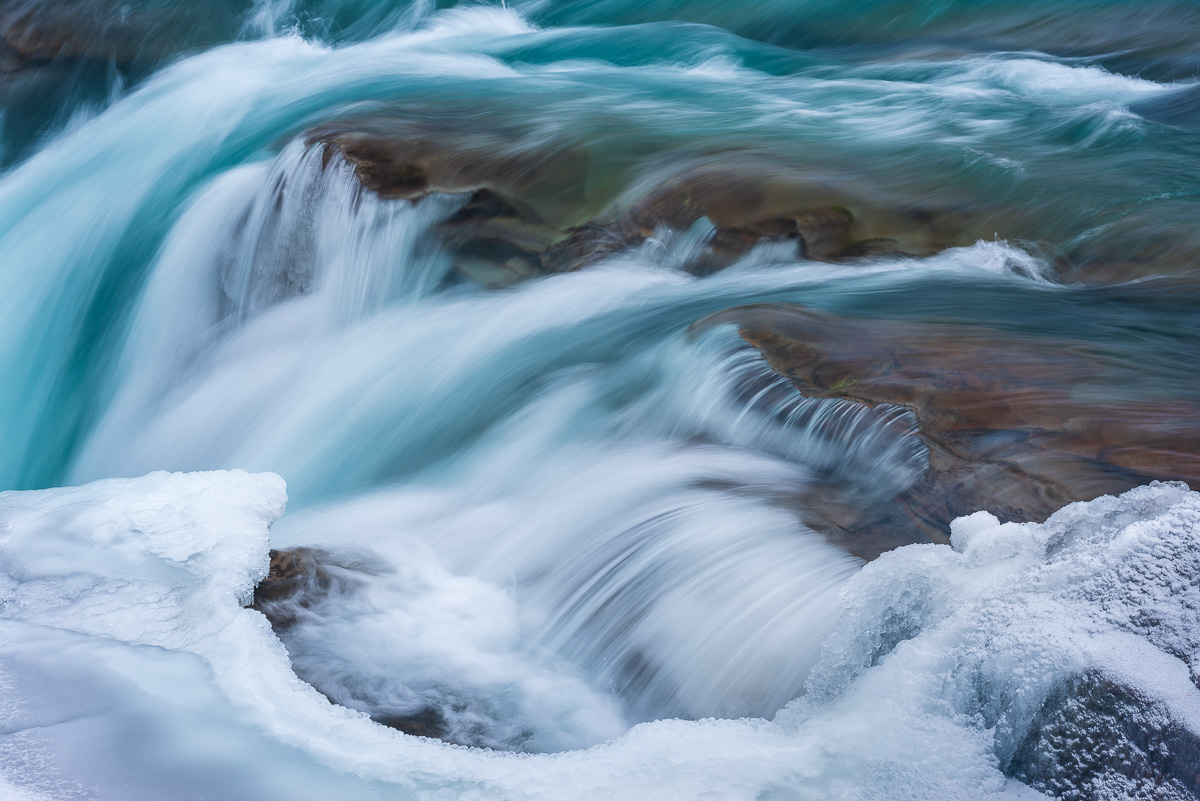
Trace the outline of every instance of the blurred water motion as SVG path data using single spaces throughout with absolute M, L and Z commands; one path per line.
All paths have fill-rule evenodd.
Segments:
M 497 5 L 423 0 L 16 1 L 0 8 L 0 489 L 0 524 L 0 793 L 22 798 L 605 798 L 1193 798 L 1200 767 L 1195 580 L 1196 496 L 1173 482 L 1200 479 L 1198 234 L 1200 6 L 1190 2 L 933 2 L 518 0 Z

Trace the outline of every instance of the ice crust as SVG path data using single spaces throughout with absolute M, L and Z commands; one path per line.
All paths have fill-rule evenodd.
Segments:
M 1200 702 L 1195 681 L 1200 630 L 1200 496 L 1182 484 L 1156 484 L 1066 507 L 1041 524 L 1002 523 L 988 512 L 977 512 L 952 523 L 952 547 L 929 545 L 900 548 L 866 567 L 845 589 L 846 611 L 809 680 L 808 693 L 777 718 L 788 727 L 824 726 L 823 721 L 854 718 L 847 708 L 869 697 L 883 702 L 876 724 L 897 714 L 901 719 L 882 727 L 892 737 L 919 724 L 952 721 L 987 744 L 979 756 L 1064 798 L 1195 798 L 1200 736 Z M 1076 704 L 1081 680 L 1108 683 L 1107 697 L 1125 693 L 1136 701 L 1120 715 L 1144 715 L 1149 721 L 1140 733 L 1100 732 L 1095 710 L 1082 705 L 1069 725 L 1074 753 L 1049 754 L 1063 736 L 1037 728 L 1056 703 Z M 1151 775 L 1131 776 L 1132 766 L 1116 756 L 1124 750 L 1153 751 Z M 1076 762 L 1076 783 L 1058 781 L 1071 767 L 1046 761 Z M 1176 736 L 1175 753 L 1164 741 L 1172 729 Z
M 77 488 L 0 494 L 0 792 L 17 799 L 282 798 L 697 798 L 886 799 L 1036 798 L 1041 794 L 1005 774 L 1017 775 L 1059 797 L 1083 797 L 1056 783 L 1066 742 L 1094 798 L 1192 798 L 1190 743 L 1200 741 L 1200 703 L 1197 699 L 1200 497 L 1182 485 L 1159 484 L 1065 508 L 1043 524 L 1006 524 L 983 512 L 955 521 L 951 546 L 907 546 L 870 563 L 845 586 L 843 616 L 808 681 L 809 691 L 772 720 L 661 721 L 640 725 L 603 747 L 548 756 L 514 755 L 457 747 L 399 734 L 328 701 L 294 676 L 285 651 L 261 615 L 241 605 L 265 571 L 269 526 L 282 511 L 287 495 L 278 476 L 233 471 L 103 481 Z M 1080 689 L 1082 681 L 1104 690 L 1150 738 L 1147 745 L 1122 726 L 1088 729 L 1113 718 Z M 1151 771 L 1123 770 L 1120 758 Z

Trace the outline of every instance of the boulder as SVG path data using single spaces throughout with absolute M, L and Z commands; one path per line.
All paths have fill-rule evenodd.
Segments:
M 512 129 L 477 130 L 466 121 L 448 117 L 435 120 L 392 114 L 326 124 L 308 132 L 306 142 L 325 148 L 325 161 L 340 157 L 351 165 L 363 188 L 385 199 L 415 201 L 432 193 L 462 195 L 465 206 L 437 230 L 454 256 L 460 274 L 487 285 L 504 285 L 535 275 L 575 271 L 642 243 L 662 230 L 685 230 L 707 219 L 713 233 L 683 267 L 696 275 L 710 274 L 734 263 L 762 244 L 782 244 L 784 258 L 839 262 L 881 255 L 927 256 L 948 246 L 955 237 L 935 224 L 937 216 L 925 210 L 896 213 L 846 199 L 764 157 L 752 153 L 675 160 L 667 153 L 633 167 L 614 168 L 603 182 L 593 177 L 593 157 L 584 146 Z
M 1028 732 L 1005 769 L 1005 773 L 1054 798 L 1064 801 L 1085 801 L 1097 797 L 1096 790 L 1120 788 L 1129 798 L 1152 798 L 1164 801 L 1183 801 L 1196 798 L 1200 780 L 1200 738 L 1187 724 L 1174 719 L 1162 704 L 1101 671 L 1089 671 L 1068 680 L 1050 694 L 1029 725 Z
M 1067 503 L 1119 492 L 1155 479 L 1200 482 L 1200 404 L 1190 398 L 1150 399 L 1127 381 L 1119 363 L 1085 342 L 1052 340 L 963 324 L 853 319 L 790 305 L 762 305 L 735 309 L 710 317 L 703 325 L 733 322 L 776 371 L 788 377 L 803 395 L 815 398 L 836 398 L 870 407 L 886 404 L 910 410 L 918 422 L 919 435 L 929 450 L 929 463 L 921 481 L 897 498 L 893 507 L 872 515 L 840 513 L 826 517 L 850 519 L 843 528 L 859 531 L 890 525 L 912 525 L 934 541 L 944 541 L 951 519 L 984 508 L 1009 521 L 1039 521 Z
M 293 625 L 303 617 L 305 611 L 321 603 L 332 593 L 342 593 L 352 590 L 356 582 L 353 568 L 340 564 L 326 551 L 302 547 L 288 550 L 271 550 L 268 575 L 256 587 L 251 607 L 263 613 L 277 630 Z

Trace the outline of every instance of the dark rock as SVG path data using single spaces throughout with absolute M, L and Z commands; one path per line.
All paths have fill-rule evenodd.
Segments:
M 760 213 L 767 204 L 767 183 L 751 172 L 742 172 L 720 165 L 716 167 L 699 166 L 667 180 L 635 202 L 621 217 L 617 224 L 623 230 L 648 234 L 659 228 L 685 229 L 706 216 L 717 228 L 740 227 L 755 219 L 760 219 L 769 215 Z
M 702 268 L 693 272 L 714 272 L 738 261 L 756 247 L 764 244 L 786 242 L 795 242 L 794 257 L 815 260 L 833 260 L 843 254 L 854 217 L 848 210 L 838 207 L 805 209 L 790 215 L 750 222 L 740 226 L 718 228 L 709 243 L 709 253 L 701 258 Z
M 795 243 L 792 252 L 795 258 L 803 257 L 804 245 L 794 219 L 781 218 L 739 227 L 717 228 L 708 244 L 708 252 L 691 271 L 697 274 L 706 274 L 715 272 L 738 261 L 760 244 L 775 242 L 786 242 Z
M 628 235 L 599 224 L 592 223 L 584 226 L 573 227 L 567 232 L 567 236 L 549 247 L 541 255 L 541 265 L 545 271 L 553 273 L 571 272 L 582 268 L 628 248 L 635 246 L 644 241 L 644 237 Z
M 482 190 L 487 190 L 467 203 L 474 211 L 493 219 L 515 211 L 556 231 L 590 220 L 586 196 L 577 188 L 587 167 L 573 148 L 538 139 L 538 146 L 518 146 L 525 130 L 508 128 L 499 123 L 480 128 L 476 115 L 433 119 L 412 117 L 397 113 L 325 124 L 307 132 L 306 143 L 326 146 L 329 157 L 339 155 L 352 165 L 365 188 L 385 198 L 416 199 L 430 193 L 474 195 Z M 504 212 L 496 204 L 512 207 Z
M 519 159 L 486 153 L 470 143 L 464 152 L 454 153 L 443 143 L 430 141 L 428 132 L 415 131 L 412 138 L 378 135 L 366 130 L 319 129 L 310 134 L 309 143 L 325 147 L 325 164 L 338 157 L 351 164 L 362 186 L 382 198 L 416 200 L 433 193 L 464 196 L 463 206 L 440 225 L 436 231 L 454 258 L 458 273 L 487 286 L 503 286 L 542 273 L 542 253 L 568 234 L 544 218 L 542 211 L 516 196 L 527 188 L 529 164 Z
M 410 735 L 435 739 L 445 739 L 447 735 L 447 724 L 444 716 L 437 708 L 430 707 L 414 713 L 402 715 L 392 714 L 373 716 L 372 719 L 376 722 Z
M 517 204 L 484 187 L 472 192 L 467 201 L 459 210 L 438 227 L 437 231 L 446 247 L 454 254 L 457 272 L 486 286 L 505 286 L 542 273 L 542 252 L 557 235 L 530 210 L 519 208 Z
M 1086 801 L 1101 797 L 1151 798 L 1163 801 L 1182 801 L 1200 797 L 1200 735 L 1170 717 L 1159 705 L 1125 685 L 1098 672 L 1090 672 L 1067 681 L 1046 699 L 1006 769 L 1005 773 L 1061 801 Z
M 844 250 L 852 229 L 854 218 L 849 210 L 839 207 L 829 207 L 805 211 L 793 218 L 798 232 L 802 239 L 805 257 L 814 260 L 827 260 L 835 257 Z
M 838 253 L 837 256 L 844 259 L 870 258 L 886 256 L 913 257 L 914 255 L 903 250 L 899 242 L 889 238 L 879 238 L 856 242 Z
M 454 250 L 473 240 L 504 240 L 513 247 L 504 250 L 505 259 L 518 251 L 537 259 L 541 251 L 559 235 L 533 211 L 523 207 L 517 202 L 501 196 L 489 189 L 483 188 L 472 192 L 463 206 L 438 227 L 439 236 Z
M 126 64 L 143 57 L 144 48 L 154 46 L 147 38 L 152 22 L 144 15 L 119 13 L 113 4 L 103 3 L 55 5 L 43 2 L 13 2 L 0 9 L 0 40 L 3 44 L 5 70 L 9 72 L 46 64 L 57 59 L 102 59 Z M 166 52 L 152 50 L 152 55 L 162 58 Z
M 205 3 L 127 2 L 123 0 L 7 0 L 0 4 L 0 105 L 5 113 L 5 124 L 0 134 L 3 164 L 20 157 L 41 138 L 66 122 L 79 105 L 102 105 L 111 94 L 114 79 L 129 87 L 134 86 L 157 68 L 184 51 L 235 39 L 249 4 L 246 0 L 213 0 Z
M 358 582 L 356 566 L 343 564 L 326 551 L 301 547 L 288 550 L 271 550 L 269 572 L 256 588 L 251 607 L 263 613 L 277 630 L 294 624 L 303 617 L 305 611 L 321 603 L 332 593 L 344 593 L 350 591 Z
M 427 172 L 418 165 L 408 164 L 392 164 L 386 161 L 375 159 L 366 154 L 359 152 L 356 158 L 351 159 L 355 165 L 356 174 L 365 187 L 386 199 L 402 198 L 413 199 L 428 194 L 430 181 Z M 343 151 L 348 154 L 353 151 Z
M 456 258 L 456 268 L 459 273 L 485 286 L 507 286 L 541 273 L 541 256 L 537 253 L 528 251 L 509 241 L 499 238 L 476 238 L 460 243 L 454 250 Z
M 472 193 L 466 204 L 458 211 L 446 220 L 446 225 L 450 226 L 499 220 L 520 220 L 523 216 L 521 211 L 509 201 L 489 189 L 481 189 Z

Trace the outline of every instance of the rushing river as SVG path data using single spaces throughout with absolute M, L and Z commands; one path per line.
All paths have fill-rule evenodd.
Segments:
M 1193 798 L 1200 780 L 1200 494 L 1148 478 L 1190 478 L 1200 393 L 1200 83 L 1200 4 L 1152 1 L 521 0 L 481 5 L 428 0 L 11 1 L 0 8 L 0 487 L 0 545 L 0 798 L 16 801 L 184 799 L 774 799 Z M 1053 497 L 1034 522 L 1001 523 L 1008 490 L 960 496 L 948 533 L 892 515 L 868 535 L 826 525 L 841 509 L 878 510 L 941 469 L 943 444 L 903 405 L 804 396 L 751 345 L 728 310 L 782 307 L 938 334 L 931 381 L 962 369 L 959 345 L 1017 340 L 1025 369 L 1118 420 L 1094 438 L 1070 415 L 1055 418 L 1076 450 L 1046 457 L 1059 476 L 1103 464 L 1077 486 L 1132 489 L 1120 496 Z M 579 268 L 524 275 L 530 230 L 592 231 L 692 176 L 773 209 L 799 191 L 829 219 L 853 218 L 855 242 L 822 253 L 819 236 L 760 237 L 717 264 L 713 243 L 732 236 L 714 212 L 654 224 Z M 507 206 L 485 221 L 486 259 L 453 238 L 492 193 L 375 191 L 343 136 L 347 126 L 422 146 L 448 175 L 483 167 L 537 224 L 515 229 Z M 322 594 L 266 616 L 248 608 L 273 548 L 318 555 Z M 1024 407 L 999 384 L 983 387 L 1012 416 Z M 1138 462 L 1134 422 L 1161 456 Z M 961 420 L 953 436 L 985 436 Z

